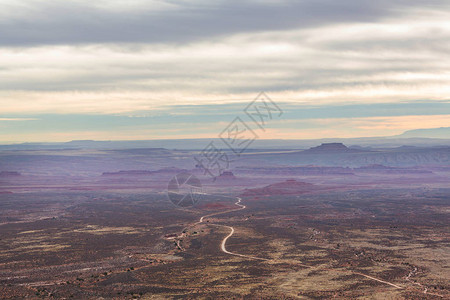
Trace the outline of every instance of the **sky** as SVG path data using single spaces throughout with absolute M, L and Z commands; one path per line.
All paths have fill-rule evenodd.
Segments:
M 122 1 L 112 0 L 84 1 L 0 0 L 0 143 L 69 141 L 83 139 L 107 140 L 192 138 L 217 137 L 236 116 L 253 126 L 244 110 L 262 90 L 283 110 L 282 117 L 272 119 L 265 129 L 258 132 L 260 138 L 306 139 L 310 138 L 388 136 L 419 128 L 450 127 L 450 2 L 446 0 L 313 0 L 260 0 Z

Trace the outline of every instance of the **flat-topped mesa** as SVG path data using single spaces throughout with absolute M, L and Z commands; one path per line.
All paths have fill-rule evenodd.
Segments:
M 349 150 L 348 147 L 341 143 L 324 143 L 319 146 L 310 148 L 307 150 L 306 151 L 324 152 L 328 152 L 328 151 L 332 152 L 339 151 L 345 151 Z
M 310 148 L 307 150 L 303 151 L 303 153 L 318 154 L 337 153 L 358 152 L 362 150 L 351 149 L 341 143 L 324 143 L 319 146 Z

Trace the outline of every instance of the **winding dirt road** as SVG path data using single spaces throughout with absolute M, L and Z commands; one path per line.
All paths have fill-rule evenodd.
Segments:
M 257 260 L 264 261 L 271 261 L 275 262 L 275 260 L 258 257 L 247 255 L 242 254 L 229 251 L 226 248 L 226 244 L 229 238 L 232 237 L 235 232 L 234 227 L 226 225 L 209 223 L 207 224 L 219 227 L 223 227 L 229 229 L 230 233 L 225 237 L 223 239 L 220 246 L 222 252 L 231 255 L 239 257 Z M 238 208 L 216 213 L 209 214 L 201 217 L 198 222 L 194 223 L 197 224 L 204 223 L 205 219 L 206 218 L 219 215 L 224 214 L 231 212 L 238 211 L 246 209 L 245 205 L 241 204 L 242 199 L 236 196 L 237 200 L 234 204 L 240 207 Z M 404 289 L 406 288 L 390 282 L 383 280 L 361 273 L 352 271 L 353 274 L 365 277 L 365 278 L 373 280 L 393 287 L 397 289 Z M 299 263 L 294 263 L 294 264 L 309 268 L 313 268 L 310 266 Z M 426 288 L 422 293 L 427 294 Z M 433 294 L 437 296 L 443 297 L 444 296 L 437 294 Z
M 226 248 L 226 243 L 229 238 L 232 237 L 235 231 L 234 227 L 230 226 L 210 223 L 208 224 L 219 227 L 224 227 L 230 230 L 230 232 L 222 241 L 220 247 L 222 252 L 226 253 L 226 254 L 245 258 L 264 261 L 274 261 L 270 259 L 246 255 L 229 251 Z M 241 203 L 242 199 L 240 197 L 236 197 L 238 200 L 234 204 L 240 207 L 239 208 L 225 211 L 206 215 L 201 217 L 199 221 L 194 224 L 204 223 L 205 218 L 211 217 L 235 211 L 243 210 L 247 207 Z M 354 272 L 354 274 L 362 276 L 375 281 L 389 285 L 398 289 L 402 289 L 404 288 L 393 283 L 382 280 L 365 274 Z M 297 264 L 306 267 L 311 268 L 311 266 L 304 265 L 300 263 Z
M 232 226 L 223 225 L 210 223 L 210 225 L 216 226 L 219 227 L 224 227 L 230 230 L 230 233 L 222 240 L 221 245 L 221 251 L 227 254 L 236 256 L 241 257 L 258 260 L 268 261 L 268 259 L 251 256 L 232 252 L 227 250 L 226 247 L 226 243 L 229 238 L 234 234 L 235 230 Z M 246 206 L 239 203 L 243 200 L 239 197 L 237 197 L 238 201 L 234 203 L 236 205 L 240 207 L 232 210 L 228 210 L 223 212 L 215 213 L 203 216 L 200 219 L 196 224 L 203 223 L 204 219 L 208 217 L 214 216 L 227 213 L 230 212 L 242 210 L 246 208 Z

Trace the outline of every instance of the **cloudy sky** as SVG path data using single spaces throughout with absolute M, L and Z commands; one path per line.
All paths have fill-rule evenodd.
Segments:
M 260 138 L 305 138 L 373 136 L 395 135 L 411 129 L 450 126 L 450 2 L 446 0 L 277 0 L 178 0 L 87 1 L 83 0 L 0 0 L 0 143 L 86 139 L 107 140 L 215 137 L 237 116 L 246 117 L 242 111 L 260 91 L 265 91 L 284 111 L 282 118 L 273 121 Z

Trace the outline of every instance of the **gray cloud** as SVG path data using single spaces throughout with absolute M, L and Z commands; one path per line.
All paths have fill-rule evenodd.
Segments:
M 4 112 L 44 112 L 117 113 L 152 109 L 172 103 L 191 105 L 229 102 L 252 98 L 263 89 L 277 98 L 294 102 L 313 101 L 324 103 L 342 103 L 355 101 L 378 102 L 421 99 L 438 100 L 446 97 L 450 92 L 450 43 L 450 10 L 440 1 L 352 1 L 348 0 L 288 1 L 248 1 L 242 4 L 235 1 L 219 2 L 200 0 L 155 3 L 130 0 L 133 5 L 125 7 L 117 0 L 99 0 L 90 4 L 82 0 L 67 2 L 36 0 L 3 0 L 0 6 L 0 106 Z
M 179 43 L 195 41 L 233 34 L 273 30 L 283 30 L 295 28 L 305 28 L 343 22 L 371 21 L 396 14 L 404 8 L 419 5 L 433 6 L 446 2 L 435 0 L 428 1 L 422 0 L 401 1 L 397 0 L 339 0 L 289 1 L 200 1 L 168 1 L 151 5 L 138 5 L 130 9 L 117 9 L 113 10 L 97 6 L 89 1 L 84 2 L 62 1 L 28 1 L 20 1 L 20 6 L 0 4 L 0 42 L 0 46 L 20 46 L 62 44 L 113 43 Z

